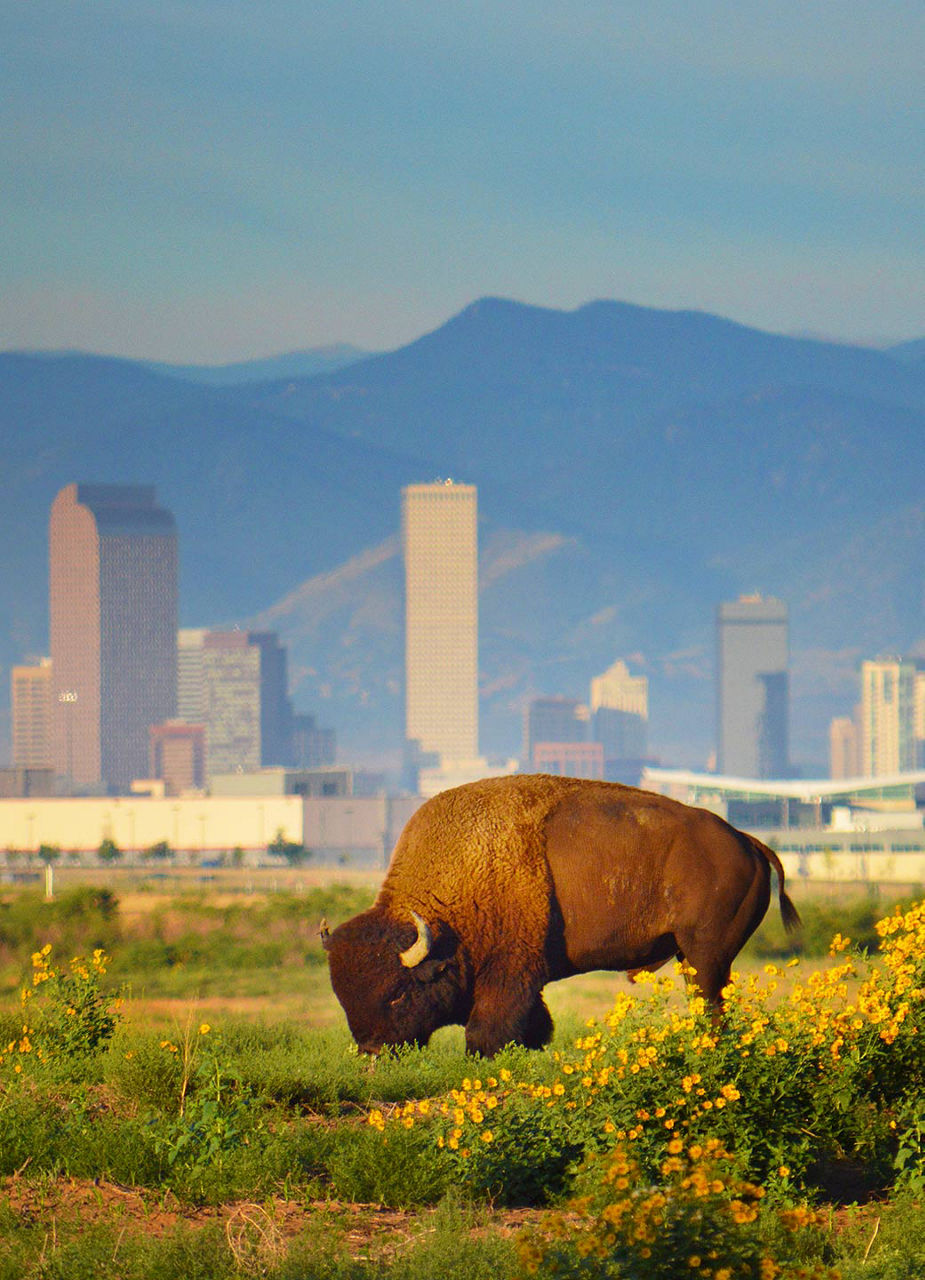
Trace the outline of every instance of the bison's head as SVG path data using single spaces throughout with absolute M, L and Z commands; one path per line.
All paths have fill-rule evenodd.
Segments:
M 328 954 L 331 983 L 346 1015 L 350 1029 L 361 1051 L 376 1053 L 383 1047 L 404 1044 L 425 1044 L 438 1027 L 465 1019 L 466 1011 L 461 1008 L 461 973 L 455 935 L 442 928 L 436 940 L 429 925 L 416 912 L 409 912 L 407 921 L 395 921 L 377 906 L 342 924 L 329 935 L 323 928 L 322 939 Z

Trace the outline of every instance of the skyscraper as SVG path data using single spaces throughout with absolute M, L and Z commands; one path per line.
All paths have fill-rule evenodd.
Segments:
M 156 505 L 154 487 L 72 484 L 59 491 L 52 505 L 50 523 L 50 621 L 53 674 L 53 762 L 57 773 L 78 786 L 106 785 L 118 791 L 148 772 L 148 727 L 176 715 L 177 537 L 173 515 Z
M 741 597 L 738 601 L 720 604 L 717 614 L 718 768 L 721 774 L 755 778 L 785 777 L 789 768 L 789 651 L 787 606 L 779 600 L 754 595 Z
M 441 764 L 475 760 L 478 756 L 478 609 L 477 488 L 450 480 L 405 487 L 401 496 L 405 579 L 405 623 L 406 739 L 420 753 L 437 755 Z
M 36 665 L 14 665 L 11 676 L 12 764 L 26 768 L 51 768 L 52 666 L 50 658 L 42 658 Z
M 178 705 L 181 718 L 188 723 L 206 726 L 206 771 L 209 776 L 239 770 L 250 772 L 262 766 L 293 764 L 293 713 L 289 697 L 287 652 L 273 632 L 183 630 L 178 634 Z
M 625 662 L 617 659 L 602 675 L 592 678 L 590 686 L 592 712 L 604 707 L 619 710 L 640 716 L 644 719 L 648 719 L 648 681 L 646 676 L 632 676 Z
M 914 663 L 897 658 L 880 658 L 863 662 L 861 669 L 861 772 L 863 776 L 881 776 L 914 769 L 916 765 L 915 708 L 916 667 Z
M 860 736 L 857 719 L 853 717 L 836 717 L 830 722 L 829 733 L 830 757 L 830 778 L 835 779 L 855 778 L 862 776 L 860 757 Z
M 622 781 L 623 762 L 636 761 L 639 769 L 647 751 L 648 681 L 646 676 L 632 676 L 625 662 L 619 659 L 602 675 L 591 679 L 592 732 L 594 739 L 603 745 L 608 776 Z
M 523 761 L 522 770 L 540 769 L 540 762 L 535 751 L 539 745 L 562 744 L 576 745 L 586 743 L 588 739 L 588 708 L 575 699 L 558 696 L 533 698 L 526 706 L 524 716 Z

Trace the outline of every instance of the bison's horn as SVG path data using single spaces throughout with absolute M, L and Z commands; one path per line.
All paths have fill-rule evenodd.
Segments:
M 426 922 L 416 912 L 410 911 L 417 927 L 418 935 L 414 943 L 406 950 L 400 953 L 401 963 L 406 967 L 415 967 L 425 959 L 430 952 L 432 941 L 430 930 Z
M 324 949 L 328 950 L 330 946 L 330 933 L 326 918 L 322 918 L 319 930 L 319 935 Z

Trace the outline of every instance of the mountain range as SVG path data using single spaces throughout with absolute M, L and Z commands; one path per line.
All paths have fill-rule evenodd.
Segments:
M 337 729 L 344 757 L 374 763 L 395 761 L 403 732 L 399 491 L 405 483 L 449 476 L 478 485 L 480 513 L 480 654 L 483 751 L 494 756 L 519 753 L 523 702 L 538 693 L 587 698 L 589 679 L 621 656 L 650 677 L 650 747 L 665 762 L 702 765 L 714 743 L 713 622 L 717 603 L 746 591 L 777 595 L 791 607 L 793 756 L 809 769 L 823 767 L 829 717 L 850 712 L 857 697 L 859 660 L 880 652 L 925 652 L 923 445 L 925 421 L 925 342 L 882 350 L 767 333 L 701 312 L 671 312 L 601 300 L 567 312 L 485 297 L 404 348 L 374 356 L 351 351 L 308 376 L 293 366 L 230 366 L 226 373 L 77 354 L 0 353 L 0 493 L 5 553 L 0 568 L 0 664 L 47 650 L 47 518 L 54 493 L 71 480 L 153 483 L 177 519 L 181 543 L 181 624 L 190 626 L 257 625 L 275 627 L 289 646 L 295 705 Z

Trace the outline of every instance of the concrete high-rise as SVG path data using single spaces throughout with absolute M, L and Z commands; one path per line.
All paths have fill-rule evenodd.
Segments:
M 778 600 L 754 595 L 720 605 L 717 612 L 717 760 L 719 773 L 751 778 L 782 778 L 789 772 L 789 646 L 787 605 Z
M 588 740 L 588 729 L 589 715 L 588 708 L 577 700 L 559 696 L 533 698 L 526 706 L 524 716 L 523 757 L 522 770 L 546 771 L 540 768 L 543 761 L 536 755 L 538 746 L 585 744 Z
M 857 717 L 836 717 L 830 722 L 829 733 L 830 759 L 830 778 L 837 780 L 862 776 L 860 753 L 860 736 Z
M 52 761 L 52 666 L 50 658 L 42 658 L 38 663 L 18 665 L 12 668 L 11 681 L 12 765 L 25 768 L 50 768 Z
M 50 624 L 53 673 L 53 719 L 52 754 L 55 770 L 70 786 L 124 790 L 134 778 L 144 777 L 148 769 L 148 729 L 176 715 L 177 537 L 173 515 L 156 505 L 154 487 L 72 483 L 59 492 L 52 505 L 50 523 Z
M 448 480 L 405 487 L 402 493 L 402 521 L 405 579 L 405 673 L 406 741 L 420 757 L 437 756 L 441 765 L 478 759 L 478 597 L 477 488 Z
M 289 697 L 287 652 L 273 632 L 183 630 L 178 634 L 178 707 L 181 720 L 206 726 L 206 771 L 208 776 L 235 771 L 249 772 L 263 766 L 290 765 L 293 761 L 293 713 Z
M 646 676 L 632 676 L 625 662 L 618 659 L 602 675 L 592 678 L 590 685 L 591 700 L 590 707 L 592 712 L 602 708 L 609 708 L 637 715 L 644 719 L 648 719 L 648 681 Z
M 627 761 L 636 761 L 639 767 L 647 752 L 648 682 L 646 675 L 632 676 L 624 660 L 617 660 L 604 674 L 591 679 L 591 697 L 592 733 L 594 740 L 602 743 L 609 776 L 617 778 Z
M 861 671 L 861 776 L 873 777 L 912 770 L 916 767 L 915 704 L 916 668 L 914 662 L 890 657 L 862 662 Z

